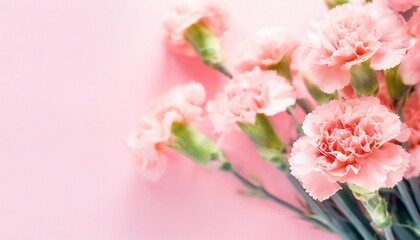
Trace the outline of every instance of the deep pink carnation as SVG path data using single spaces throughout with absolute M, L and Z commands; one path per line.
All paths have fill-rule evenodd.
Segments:
M 189 56 L 195 56 L 196 54 L 193 48 L 186 40 L 184 35 L 186 30 L 191 26 L 201 21 L 205 22 L 217 36 L 221 36 L 227 29 L 228 15 L 223 6 L 218 2 L 210 0 L 204 0 L 202 1 L 183 1 L 174 6 L 169 15 L 164 22 L 164 26 L 166 31 L 165 38 L 167 45 L 176 51 Z
M 201 120 L 203 111 L 201 106 L 205 100 L 206 94 L 203 86 L 198 83 L 192 82 L 187 84 L 176 87 L 157 99 L 149 116 L 145 117 L 141 122 L 138 129 L 131 134 L 127 139 L 127 143 L 137 157 L 141 172 L 145 179 L 153 181 L 158 180 L 165 170 L 166 166 L 166 159 L 163 155 L 162 152 L 166 143 L 171 140 L 171 131 L 172 123 L 176 122 L 193 123 Z
M 390 142 L 395 139 L 401 140 L 402 130 L 402 124 L 398 116 L 390 111 L 375 98 L 367 97 L 342 101 L 335 100 L 316 108 L 312 113 L 308 114 L 303 124 L 303 130 L 306 136 L 300 138 L 294 143 L 290 160 L 291 173 L 300 181 L 305 189 L 312 197 L 321 201 L 328 198 L 341 188 L 338 183 L 352 183 L 369 191 L 373 192 L 382 187 L 392 187 L 400 181 L 408 166 L 409 155 L 401 146 Z
M 299 44 L 299 42 L 295 36 L 281 28 L 277 27 L 268 27 L 270 28 L 265 28 L 256 33 L 254 37 L 243 42 L 236 50 L 234 64 L 239 72 L 243 72 L 250 71 L 256 67 L 259 67 L 265 71 L 269 67 L 278 63 L 285 57 L 290 59 L 293 52 Z
M 260 113 L 271 116 L 284 111 L 296 102 L 295 92 L 293 88 L 286 79 L 278 75 L 273 71 L 263 71 L 256 67 L 253 71 L 236 76 L 226 85 L 223 93 L 217 95 L 216 99 L 208 104 L 206 109 L 210 113 L 210 117 L 217 133 L 228 131 L 236 126 L 238 122 L 255 123 L 255 115 Z
M 409 38 L 404 20 L 392 10 L 374 5 L 370 4 L 362 5 L 346 4 L 334 8 L 327 14 L 323 20 L 318 23 L 314 23 L 314 30 L 307 35 L 307 39 L 303 46 L 299 49 L 299 56 L 304 58 L 301 70 L 325 92 L 330 93 L 336 90 L 341 89 L 350 83 L 350 77 L 349 70 L 353 65 L 368 61 L 372 69 L 377 70 L 387 69 L 395 66 L 400 63 L 409 46 Z

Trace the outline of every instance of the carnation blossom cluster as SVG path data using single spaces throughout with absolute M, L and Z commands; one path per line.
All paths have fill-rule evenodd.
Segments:
M 419 186 L 420 164 L 420 39 L 420 2 L 413 0 L 378 0 L 374 1 L 326 0 L 326 4 L 330 9 L 322 19 L 312 21 L 310 30 L 301 39 L 283 27 L 266 27 L 234 48 L 231 67 L 223 62 L 222 48 L 218 38 L 227 30 L 227 10 L 213 1 L 189 1 L 176 5 L 164 23 L 166 44 L 175 51 L 192 56 L 197 55 L 206 65 L 219 71 L 230 79 L 223 79 L 224 88 L 207 102 L 204 86 L 195 82 L 176 87 L 158 99 L 149 114 L 142 120 L 138 129 L 129 136 L 128 145 L 137 156 L 143 176 L 150 180 L 157 180 L 167 167 L 163 149 L 168 146 L 202 166 L 217 162 L 218 168 L 236 177 L 249 191 L 251 195 L 273 201 L 292 210 L 303 218 L 346 239 L 375 239 L 394 240 L 396 236 L 418 237 L 410 229 L 420 232 L 420 190 Z M 248 180 L 224 154 L 223 141 L 213 142 L 212 138 L 228 134 L 233 130 L 242 131 L 254 145 L 260 158 L 285 174 L 305 202 L 300 209 L 270 193 L 258 180 Z M 288 113 L 281 116 L 294 123 L 290 131 L 291 139 L 281 139 L 271 124 L 271 117 L 283 112 Z M 197 128 L 204 118 L 210 119 L 214 135 L 207 137 Z

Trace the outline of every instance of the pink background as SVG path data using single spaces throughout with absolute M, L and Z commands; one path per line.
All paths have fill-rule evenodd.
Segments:
M 278 205 L 238 194 L 242 187 L 235 179 L 225 173 L 199 168 L 186 159 L 170 153 L 168 171 L 159 183 L 146 183 L 139 177 L 131 156 L 125 145 L 125 138 L 146 111 L 151 100 L 159 93 L 173 86 L 192 80 L 200 81 L 208 87 L 210 98 L 227 81 L 221 75 L 204 67 L 198 60 L 168 53 L 161 41 L 161 21 L 173 1 L 136 0 L 0 0 L 0 162 L 0 240 L 47 240 L 51 239 L 104 240 L 190 240 L 231 239 L 240 240 L 263 239 L 337 239 L 333 235 L 321 232 Z M 325 11 L 323 0 L 264 0 L 254 1 L 232 0 L 227 2 L 231 13 L 231 27 L 224 39 L 228 59 L 234 45 L 263 26 L 284 25 L 301 34 L 306 29 L 308 18 L 320 18 Z M 259 160 L 249 141 L 240 132 L 228 136 L 226 151 L 242 173 L 257 175 L 276 195 L 297 204 L 297 195 L 282 175 L 267 164 Z M 281 121 L 282 116 L 276 119 L 279 130 L 290 128 L 290 123 Z

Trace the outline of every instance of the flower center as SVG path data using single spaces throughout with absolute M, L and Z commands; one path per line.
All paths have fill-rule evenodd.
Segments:
M 374 148 L 378 147 L 379 140 L 377 136 L 377 127 L 370 121 L 365 119 L 353 119 L 352 121 L 344 123 L 340 121 L 333 122 L 328 125 L 324 126 L 324 130 L 322 135 L 317 142 L 318 160 L 318 167 L 325 170 L 332 170 L 340 168 L 344 166 L 357 164 L 367 156 L 371 154 Z

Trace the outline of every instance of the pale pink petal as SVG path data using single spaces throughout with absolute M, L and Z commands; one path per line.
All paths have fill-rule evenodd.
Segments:
M 418 177 L 420 174 L 420 146 L 418 146 L 410 150 L 410 158 L 408 170 L 405 172 L 404 177 L 404 178 L 409 179 L 409 178 Z
M 400 170 L 404 164 L 406 155 L 400 155 L 405 151 L 398 145 L 390 143 L 386 143 L 379 149 L 375 151 L 369 156 L 365 159 L 359 172 L 356 176 L 356 174 L 347 177 L 347 181 L 352 183 L 369 191 L 373 192 L 377 190 L 382 187 L 389 186 L 401 180 L 403 172 L 401 174 Z M 391 178 L 387 180 L 389 172 Z
M 389 7 L 397 11 L 404 12 L 408 10 L 413 7 L 413 4 L 409 1 L 411 0 L 383 0 Z
M 408 124 L 404 123 L 401 126 L 401 134 L 394 139 L 400 142 L 404 142 L 408 141 L 408 138 L 409 140 L 411 133 L 411 129 L 406 125 Z
M 340 67 L 331 67 L 324 65 L 313 65 L 310 69 L 310 74 L 312 74 L 308 76 L 312 81 L 318 85 L 320 89 L 326 93 L 332 93 L 336 90 L 342 89 L 350 83 L 350 75 L 349 71 Z
M 402 80 L 406 85 L 415 85 L 419 83 L 420 83 L 420 42 L 417 42 L 413 48 L 409 50 L 407 54 L 402 61 L 402 62 L 399 68 L 399 73 L 401 74 Z
M 332 196 L 336 192 L 342 188 L 336 183 L 329 182 L 327 177 L 320 172 L 315 171 L 316 163 L 316 150 L 314 146 L 310 143 L 310 139 L 306 137 L 302 137 L 295 142 L 293 146 L 292 152 L 289 161 L 291 172 L 302 184 L 302 185 L 309 194 L 312 197 L 317 200 L 322 201 L 327 199 Z

